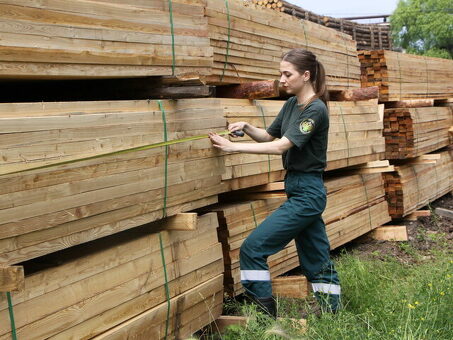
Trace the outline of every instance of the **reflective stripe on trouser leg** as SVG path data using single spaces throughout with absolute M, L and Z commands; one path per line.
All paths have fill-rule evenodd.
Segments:
M 334 266 L 330 259 L 330 247 L 327 235 L 325 231 L 325 224 L 321 217 L 317 217 L 309 228 L 304 229 L 296 238 L 296 244 L 301 264 L 302 271 L 312 285 L 313 290 L 322 307 L 328 308 L 336 311 L 340 306 L 340 300 L 341 290 L 339 278 Z
M 268 273 L 269 269 L 267 263 L 267 258 L 281 250 L 305 228 L 311 224 L 318 216 L 305 216 L 293 212 L 300 211 L 298 203 L 291 198 L 275 211 L 253 231 L 243 243 L 240 252 L 241 282 L 247 292 L 251 295 L 257 297 L 268 297 L 272 296 L 272 290 L 270 276 L 266 277 L 264 272 Z

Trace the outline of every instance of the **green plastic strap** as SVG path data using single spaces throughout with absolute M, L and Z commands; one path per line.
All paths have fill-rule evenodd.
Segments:
M 255 100 L 254 101 L 255 106 L 259 109 L 259 110 L 261 114 L 263 122 L 264 129 L 267 130 L 267 126 L 265 118 L 264 110 L 262 106 Z M 271 160 L 270 155 L 267 155 L 268 159 L 268 181 L 270 182 L 271 164 Z
M 343 44 L 345 48 L 346 59 L 347 73 L 347 87 L 349 90 L 350 84 L 350 77 L 349 60 L 349 56 L 346 41 L 345 37 L 342 34 L 342 38 Z
M 228 0 L 224 0 L 226 9 L 227 11 L 227 20 L 228 24 L 227 35 L 227 44 L 225 58 L 224 66 L 220 80 L 221 81 L 223 80 L 226 69 L 228 62 L 229 53 L 230 45 L 231 25 L 230 15 L 229 8 L 229 4 Z
M 166 217 L 167 213 L 166 212 L 167 205 L 168 185 L 168 144 L 164 144 L 165 149 L 165 153 L 164 174 L 164 196 L 163 213 L 163 217 Z M 166 118 L 166 114 L 162 103 L 161 100 L 157 100 L 158 104 L 162 114 L 163 127 L 164 139 L 164 143 L 167 143 L 168 141 L 167 125 Z
M 414 131 L 412 131 L 413 136 L 411 139 L 411 140 L 413 144 L 413 148 L 415 151 L 415 153 L 411 155 L 411 157 L 416 156 L 418 156 L 419 148 L 419 143 L 416 143 L 415 140 Z M 412 122 L 413 125 L 415 125 L 419 123 L 420 122 L 420 118 L 418 108 L 414 108 L 415 116 L 415 122 Z M 406 158 L 407 156 L 407 151 L 405 156 Z M 408 109 L 408 110 L 410 114 L 410 109 Z
M 361 180 L 365 191 L 366 198 L 368 210 L 369 218 L 369 223 L 370 229 L 372 229 L 372 225 L 371 220 L 372 222 L 371 209 L 369 199 L 368 191 L 366 185 L 365 181 L 363 177 L 363 175 L 360 175 Z
M 175 45 L 174 26 L 173 19 L 172 0 L 168 0 L 169 13 L 170 21 L 170 25 L 172 44 L 172 75 L 175 75 L 176 62 Z
M 340 112 L 340 116 L 341 116 L 344 128 L 347 145 L 347 166 L 349 166 L 350 160 L 350 147 L 348 134 L 346 128 L 346 126 L 344 118 L 343 111 L 341 106 L 339 106 Z
M 304 19 L 301 19 L 301 21 L 304 33 L 304 36 L 306 48 L 308 51 L 308 41 L 306 33 L 305 24 L 305 23 Z
M 253 205 L 252 201 L 250 204 L 250 206 L 251 208 L 254 221 L 255 227 L 256 228 L 258 227 L 258 223 L 257 223 L 255 211 Z
M 165 287 L 165 291 L 167 302 L 167 312 L 165 328 L 165 339 L 167 339 L 168 335 L 169 324 L 170 316 L 170 311 L 171 305 L 169 288 L 168 275 L 164 251 L 162 236 L 160 232 L 159 233 L 159 239 L 161 256 L 163 265 L 164 273 Z
M 11 332 L 12 338 L 13 340 L 17 340 L 17 334 L 14 317 L 13 306 L 11 294 L 10 292 L 6 292 L 8 304 L 9 315 L 11 327 Z

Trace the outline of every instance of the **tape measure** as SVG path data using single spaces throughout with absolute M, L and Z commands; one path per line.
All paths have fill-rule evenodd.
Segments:
M 142 151 L 155 148 L 173 145 L 176 144 L 193 141 L 208 138 L 208 134 L 203 134 L 179 139 L 171 140 L 166 142 L 162 142 L 141 146 L 116 151 L 97 155 L 83 158 L 65 161 L 46 165 L 6 173 L 0 174 L 0 176 L 22 173 L 34 170 L 43 169 L 80 162 L 82 161 L 91 160 L 104 157 L 128 153 L 136 151 Z M 221 135 L 227 135 L 231 133 L 227 130 L 219 132 L 216 132 L 216 134 Z

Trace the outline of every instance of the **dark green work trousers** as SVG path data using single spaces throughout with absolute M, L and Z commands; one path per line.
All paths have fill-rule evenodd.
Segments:
M 251 233 L 241 246 L 240 255 L 241 281 L 247 293 L 254 297 L 263 298 L 272 296 L 272 290 L 269 269 L 267 262 L 267 258 L 283 249 L 294 238 L 302 271 L 312 285 L 313 291 L 322 305 L 335 311 L 339 308 L 340 300 L 340 286 L 338 276 L 329 255 L 330 247 L 326 233 L 324 221 L 321 216 L 326 206 L 326 193 L 321 173 L 288 172 L 285 179 L 285 190 L 288 198 L 286 202 L 275 211 Z

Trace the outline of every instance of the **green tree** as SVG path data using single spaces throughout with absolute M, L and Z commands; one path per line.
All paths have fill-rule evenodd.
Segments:
M 409 53 L 430 56 L 453 59 L 453 4 L 452 0 L 400 0 L 395 11 L 390 18 L 394 45 L 403 48 Z

